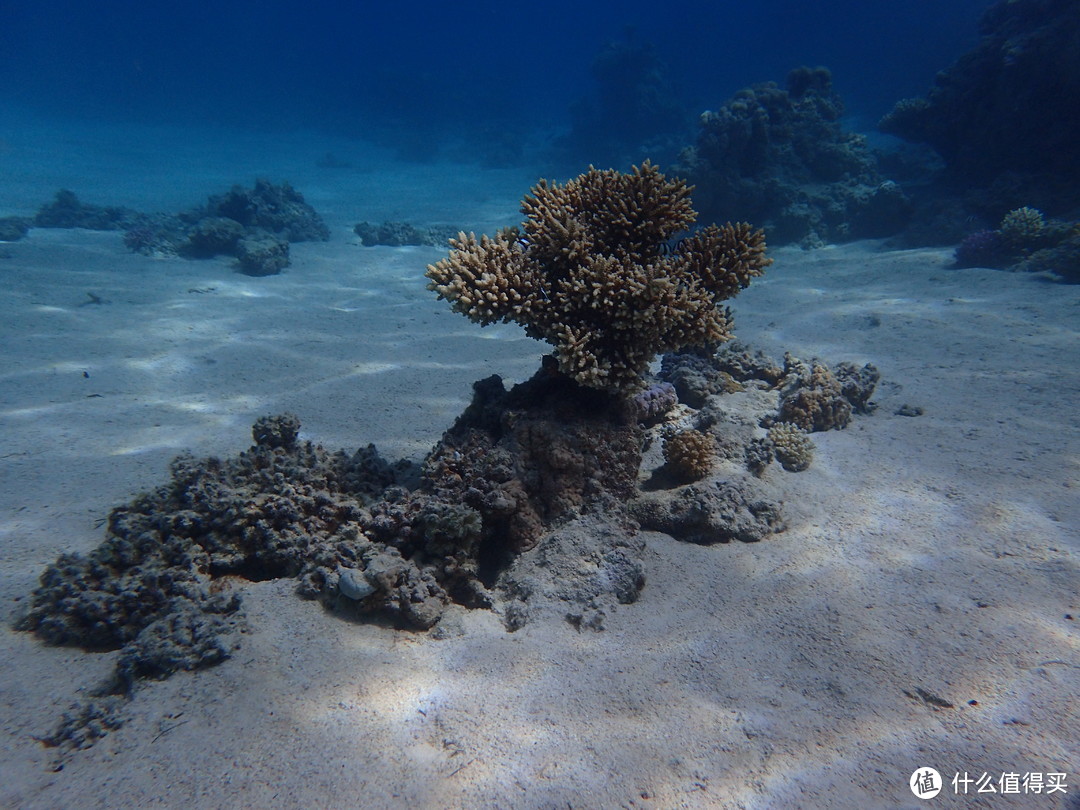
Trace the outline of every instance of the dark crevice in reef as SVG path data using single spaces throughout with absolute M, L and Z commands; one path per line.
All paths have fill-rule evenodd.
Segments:
M 210 579 L 216 580 L 230 575 L 249 582 L 263 582 L 297 575 L 298 571 L 290 568 L 268 563 L 253 557 L 245 559 L 238 564 L 223 565 L 217 564 L 211 564 L 207 572 Z

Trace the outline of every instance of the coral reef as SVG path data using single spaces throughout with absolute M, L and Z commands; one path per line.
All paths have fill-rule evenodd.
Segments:
M 660 419 L 670 412 L 678 403 L 678 396 L 675 388 L 670 382 L 658 382 L 635 395 L 631 401 L 636 411 L 638 422 L 649 423 Z
M 1015 265 L 1014 269 L 1025 272 L 1048 272 L 1061 281 L 1067 283 L 1080 283 L 1080 229 L 1071 235 L 1064 238 L 1052 247 L 1043 248 L 1035 251 Z
M 259 178 L 252 190 L 236 186 L 226 194 L 210 197 L 206 204 L 174 215 L 146 214 L 123 208 L 102 207 L 83 204 L 68 190 L 59 190 L 53 202 L 41 208 L 33 220 L 36 227 L 83 228 L 99 230 L 124 230 L 124 244 L 132 251 L 155 257 L 187 256 L 194 258 L 208 258 L 218 255 L 231 255 L 237 258 L 240 271 L 251 276 L 274 275 L 289 265 L 289 243 L 308 240 L 325 240 L 329 238 L 329 229 L 303 196 L 285 181 L 278 186 Z
M 275 235 L 259 229 L 252 229 L 236 242 L 235 251 L 242 273 L 253 276 L 265 276 L 278 274 L 283 269 L 289 265 L 289 242 Z
M 719 220 L 731 218 L 735 212 L 763 225 L 770 241 L 780 243 L 801 242 L 805 245 L 889 236 L 906 226 L 911 207 L 901 188 L 881 175 L 875 158 L 862 136 L 844 131 L 839 123 L 844 107 L 831 85 L 831 75 L 826 68 L 802 68 L 790 72 L 785 90 L 770 82 L 743 89 L 718 110 L 702 113 L 696 144 L 683 150 L 673 170 L 695 185 L 695 200 L 707 218 Z
M 1021 250 L 1035 246 L 1046 231 L 1046 221 L 1041 211 L 1028 206 L 1024 206 L 1010 211 L 1004 215 L 998 229 L 1001 236 L 1008 245 L 1015 249 Z
M 954 256 L 956 268 L 981 267 L 1000 267 L 1008 264 L 1008 260 L 1011 253 L 1005 241 L 997 230 L 983 229 L 965 237 L 956 248 Z
M 776 457 L 784 469 L 790 472 L 800 472 L 808 469 L 813 460 L 814 445 L 804 429 L 795 424 L 784 422 L 780 422 L 773 425 L 768 432 L 768 439 L 774 449 Z
M 358 236 L 364 246 L 384 245 L 389 246 L 444 246 L 460 232 L 456 229 L 445 226 L 433 226 L 425 228 L 419 228 L 406 222 L 385 221 L 380 225 L 362 221 L 354 226 L 354 233 Z
M 257 179 L 253 188 L 234 187 L 224 195 L 211 196 L 204 206 L 176 215 L 173 228 L 175 252 L 181 255 L 203 258 L 218 255 L 234 255 L 242 273 L 254 276 L 275 275 L 290 264 L 289 243 L 305 241 L 326 241 L 329 237 L 329 229 L 318 214 L 288 182 L 275 185 L 264 179 Z
M 49 642 L 119 652 L 112 675 L 67 712 L 46 743 L 67 750 L 87 746 L 122 722 L 123 704 L 144 680 L 215 665 L 234 654 L 243 622 L 242 582 L 293 577 L 297 593 L 343 615 L 378 615 L 401 627 L 428 630 L 441 623 L 453 605 L 496 609 L 511 632 L 540 616 L 556 615 L 580 630 L 603 630 L 610 611 L 636 600 L 645 581 L 644 544 L 637 525 L 695 543 L 756 541 L 783 529 L 782 505 L 765 473 L 773 453 L 788 470 L 806 469 L 813 446 L 797 426 L 781 422 L 761 437 L 761 415 L 775 408 L 781 391 L 777 364 L 743 346 L 718 350 L 711 359 L 714 369 L 745 380 L 738 390 L 710 393 L 700 411 L 675 406 L 674 385 L 659 384 L 637 402 L 620 391 L 595 390 L 559 372 L 551 357 L 533 378 L 508 390 L 497 375 L 475 383 L 473 400 L 421 464 L 385 462 L 371 444 L 353 453 L 327 451 L 300 438 L 300 419 L 290 414 L 259 418 L 252 427 L 253 447 L 231 459 L 177 457 L 167 483 L 110 512 L 105 541 L 86 556 L 62 555 L 46 569 L 16 624 Z M 841 365 L 819 385 L 823 367 L 785 358 L 785 383 L 807 379 L 814 390 L 827 388 L 831 397 L 846 396 L 851 411 L 867 410 L 877 372 Z M 643 481 L 643 451 L 694 484 L 662 476 Z M 676 413 L 646 428 L 641 416 Z M 730 397 L 743 403 L 733 410 L 721 403 Z M 705 369 L 708 357 L 696 354 L 696 368 Z
M 260 177 L 251 190 L 236 185 L 226 194 L 210 198 L 206 204 L 204 216 L 229 218 L 249 229 L 261 229 L 289 242 L 314 241 L 326 241 L 330 235 L 328 227 L 300 193 L 287 182 L 275 185 Z
M 663 456 L 669 470 L 679 479 L 685 481 L 697 481 L 709 474 L 716 462 L 717 452 L 716 445 L 711 435 L 697 430 L 684 430 L 669 437 L 663 444 Z
M 955 250 L 955 268 L 982 267 L 1024 272 L 1045 272 L 1066 283 L 1076 283 L 1080 264 L 1080 224 L 1056 219 L 1047 220 L 1040 210 L 1025 206 L 1006 213 L 997 230 L 983 230 L 966 236 Z
M 662 357 L 659 378 L 670 383 L 677 393 L 679 401 L 693 408 L 701 408 L 709 396 L 719 393 L 729 393 L 741 389 L 741 384 L 732 374 L 717 365 L 714 354 L 706 352 L 681 351 L 666 354 Z
M 424 475 L 434 493 L 443 499 L 474 508 L 483 516 L 485 556 L 506 559 L 506 552 L 516 552 L 533 547 L 546 525 L 579 512 L 586 504 L 610 498 L 623 501 L 633 493 L 641 455 L 641 429 L 626 403 L 617 397 L 585 387 L 543 368 L 535 377 L 506 391 L 497 376 L 476 383 L 472 404 L 445 435 L 425 462 Z
M 775 456 L 787 470 L 801 470 L 810 464 L 813 446 L 803 433 L 847 427 L 853 414 L 871 414 L 877 406 L 870 400 L 881 375 L 871 363 L 859 367 L 845 361 L 831 368 L 817 360 L 807 362 L 786 353 L 782 367 L 764 354 L 735 342 L 720 347 L 711 355 L 704 351 L 671 353 L 662 357 L 660 377 L 673 380 L 681 402 L 692 409 L 691 429 L 683 432 L 708 435 L 716 457 L 739 463 L 755 477 L 762 477 Z M 773 400 L 775 407 L 763 404 L 755 418 L 730 415 L 720 403 L 727 397 L 738 392 Z M 682 441 L 674 426 L 660 426 L 668 430 L 667 443 Z M 779 425 L 778 433 L 759 436 L 760 428 Z M 666 477 L 656 477 L 662 470 L 656 470 L 653 483 L 663 486 Z M 665 461 L 670 452 L 665 444 Z
M 745 224 L 706 227 L 670 246 L 670 240 L 695 222 L 686 184 L 668 179 L 648 162 L 628 174 L 593 169 L 564 185 L 539 182 L 521 204 L 526 218 L 516 239 L 505 232 L 491 237 L 459 234 L 449 257 L 428 267 L 429 287 L 451 303 L 454 310 L 483 325 L 505 320 L 519 322 L 530 336 L 554 344 L 560 371 L 583 385 L 603 390 L 629 391 L 643 386 L 642 375 L 654 355 L 686 346 L 719 342 L 730 337 L 730 317 L 718 305 L 744 287 L 772 261 L 764 257 L 764 235 Z
M 986 9 L 980 24 L 981 39 L 975 47 L 938 74 L 926 97 L 900 100 L 878 125 L 881 130 L 909 141 L 930 145 L 944 161 L 944 174 L 936 195 L 958 199 L 965 210 L 991 223 L 1012 208 L 1033 203 L 1044 210 L 1061 216 L 1080 207 L 1080 119 L 1072 112 L 1080 106 L 1080 6 L 1072 0 L 1000 0 Z
M 123 681 L 209 665 L 228 656 L 221 639 L 240 603 L 235 593 L 215 592 L 210 581 L 229 574 L 255 579 L 297 575 L 325 556 L 360 557 L 360 508 L 395 480 L 396 472 L 369 447 L 350 456 L 295 442 L 295 418 L 287 415 L 277 420 L 260 420 L 254 429 L 257 444 L 234 460 L 178 458 L 172 464 L 171 482 L 110 513 L 106 540 L 88 556 L 63 555 L 44 572 L 20 625 L 49 641 L 99 649 L 122 648 L 116 679 Z
M 221 216 L 207 216 L 199 219 L 186 234 L 186 243 L 182 249 L 188 255 L 195 257 L 210 257 L 221 254 L 236 255 L 238 243 L 247 235 L 248 229 L 236 220 Z
M 138 681 L 213 665 L 232 655 L 231 632 L 241 620 L 239 593 L 227 587 L 228 577 L 250 580 L 294 577 L 299 595 L 319 599 L 333 610 L 382 615 L 407 627 L 427 630 L 439 622 L 451 601 L 471 607 L 492 605 L 486 583 L 557 521 L 573 519 L 591 508 L 618 508 L 635 490 L 642 434 L 625 400 L 584 387 L 543 369 L 535 378 L 506 391 L 498 377 L 478 382 L 474 400 L 418 470 L 414 464 L 387 464 L 371 445 L 348 455 L 299 441 L 299 420 L 292 414 L 260 418 L 251 429 L 256 445 L 232 459 L 177 457 L 169 483 L 110 513 L 106 540 L 87 556 L 63 555 L 46 569 L 16 626 L 52 643 L 120 650 L 114 673 L 94 694 L 94 700 L 74 706 L 51 738 L 68 748 L 89 744 L 116 723 L 112 696 L 131 696 Z M 608 548 L 602 555 L 615 578 L 630 584 L 613 588 L 617 599 L 626 602 L 641 584 L 637 559 Z
M 744 451 L 744 462 L 747 469 L 757 477 L 762 477 L 765 473 L 774 456 L 774 447 L 767 437 L 757 437 L 746 444 Z

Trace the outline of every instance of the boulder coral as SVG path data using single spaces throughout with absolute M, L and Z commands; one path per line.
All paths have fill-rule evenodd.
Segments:
M 451 255 L 428 268 L 429 288 L 451 302 L 454 310 L 483 325 L 512 321 L 521 324 L 530 336 L 553 344 L 560 372 L 586 387 L 613 392 L 628 392 L 644 387 L 642 375 L 655 355 L 687 346 L 723 342 L 731 337 L 730 315 L 719 303 L 735 295 L 772 262 L 765 257 L 764 233 L 744 223 L 709 226 L 676 240 L 697 218 L 690 201 L 690 189 L 682 180 L 670 180 L 648 161 L 628 173 L 593 169 L 562 185 L 541 180 L 522 201 L 526 218 L 518 231 L 506 230 L 493 237 L 462 233 L 451 242 Z

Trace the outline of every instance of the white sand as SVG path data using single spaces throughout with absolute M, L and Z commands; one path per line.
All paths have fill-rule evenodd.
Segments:
M 71 128 L 66 134 L 27 122 L 2 133 L 0 214 L 30 214 L 63 185 L 93 203 L 175 211 L 258 175 L 290 180 L 326 218 L 334 234 L 329 243 L 293 245 L 293 266 L 280 276 L 248 279 L 224 260 L 151 259 L 126 252 L 119 233 L 35 229 L 25 241 L 1 245 L 0 502 L 0 806 L 18 808 L 104 807 L 715 808 L 916 807 L 906 780 L 921 765 L 945 773 L 1068 772 L 1066 796 L 940 796 L 925 807 L 1076 807 L 1080 790 L 1080 445 L 1079 288 L 992 270 L 949 270 L 949 250 L 884 252 L 873 242 L 807 253 L 781 249 L 768 273 L 734 302 L 739 337 L 773 354 L 875 363 L 883 373 L 878 411 L 843 430 L 815 435 L 817 458 L 807 473 L 768 472 L 783 485 L 790 528 L 762 543 L 697 547 L 651 533 L 642 600 L 610 614 L 602 634 L 536 622 L 511 635 L 490 612 L 460 612 L 447 620 L 443 639 L 341 620 L 294 596 L 290 580 L 244 587 L 250 630 L 234 658 L 215 668 L 143 686 L 128 707 L 126 726 L 51 771 L 55 753 L 38 743 L 77 696 L 98 684 L 116 656 L 47 646 L 7 625 L 43 567 L 62 552 L 91 550 L 103 537 L 99 524 L 110 508 L 165 480 L 168 460 L 179 451 L 225 455 L 247 447 L 254 418 L 291 409 L 301 417 L 304 436 L 336 449 L 375 442 L 387 457 L 423 455 L 466 403 L 472 381 L 496 372 L 515 382 L 531 374 L 543 349 L 512 327 L 478 328 L 424 290 L 423 267 L 443 254 L 432 248 L 362 248 L 349 229 L 358 220 L 404 219 L 490 229 L 517 219 L 516 202 L 536 176 L 528 171 L 397 165 L 368 147 L 299 135 L 292 138 Z M 360 169 L 317 169 L 314 161 L 329 150 Z M 920 418 L 894 415 L 904 403 L 926 410 Z M 953 705 L 942 709 L 919 699 L 919 689 Z

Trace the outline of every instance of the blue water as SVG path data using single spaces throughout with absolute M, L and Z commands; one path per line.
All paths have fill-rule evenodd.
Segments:
M 782 81 L 789 70 L 803 64 L 828 66 L 852 116 L 872 122 L 901 97 L 924 93 L 934 75 L 977 41 L 977 20 L 988 0 L 907 0 L 901 3 L 866 0 L 723 2 L 666 2 L 581 3 L 564 0 L 538 4 L 415 2 L 408 3 L 227 1 L 151 2 L 132 0 L 5 0 L 0 28 L 0 102 L 41 113 L 125 120 L 235 124 L 267 129 L 318 128 L 359 136 L 376 129 L 420 129 L 432 139 L 441 133 L 511 127 L 517 132 L 545 133 L 567 127 L 570 104 L 595 89 L 589 66 L 605 43 L 626 39 L 653 43 L 669 72 L 670 86 L 688 111 L 717 107 L 739 88 L 758 81 Z

